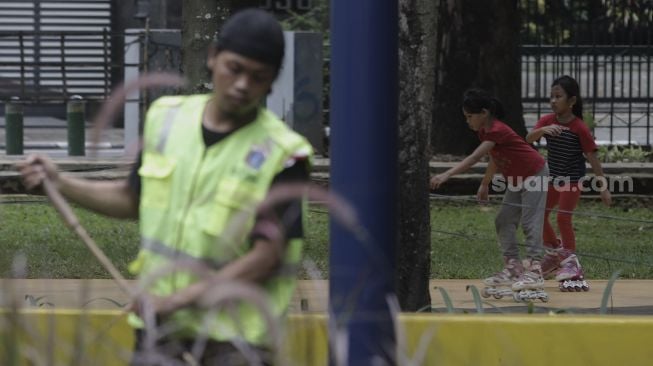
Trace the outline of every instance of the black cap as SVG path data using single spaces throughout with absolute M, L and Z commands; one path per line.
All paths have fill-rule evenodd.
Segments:
M 259 9 L 251 8 L 238 12 L 228 19 L 222 28 L 218 35 L 216 46 L 218 51 L 228 50 L 263 63 L 268 64 L 274 67 L 277 72 L 280 68 L 283 60 L 285 44 L 282 27 L 276 19 L 269 13 Z

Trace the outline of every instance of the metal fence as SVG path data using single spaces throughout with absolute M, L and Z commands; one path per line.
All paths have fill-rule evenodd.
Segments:
M 651 106 L 653 95 L 651 75 L 653 47 L 651 25 L 652 1 L 601 0 L 555 1 L 520 0 L 523 21 L 521 55 L 522 91 L 527 127 L 532 126 L 541 115 L 550 112 L 549 105 L 550 83 L 560 75 L 570 75 L 579 82 L 586 118 L 593 126 L 597 140 L 604 144 L 634 144 L 650 146 L 653 139 L 653 127 L 651 117 Z
M 105 96 L 111 87 L 112 54 L 110 29 L 111 21 L 111 0 L 35 0 L 33 1 L 0 1 L 0 86 L 0 97 L 4 99 L 8 97 L 19 97 L 24 100 L 38 103 L 66 99 L 73 94 L 78 94 L 88 98 Z

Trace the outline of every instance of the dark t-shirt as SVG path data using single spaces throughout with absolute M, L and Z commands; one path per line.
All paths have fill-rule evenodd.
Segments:
M 287 240 L 288 239 L 303 237 L 302 212 L 302 207 L 301 200 L 296 200 L 288 203 L 278 205 L 275 209 L 277 218 L 284 218 L 284 213 L 290 211 L 299 213 L 296 215 L 292 214 L 293 219 L 288 222 L 281 220 L 284 227 Z M 271 186 L 284 183 L 299 182 L 309 182 L 309 176 L 308 161 L 305 159 L 297 159 L 288 163 L 291 164 L 274 177 Z M 142 154 L 139 154 L 136 163 L 132 169 L 128 178 L 128 183 L 130 188 L 139 201 L 140 200 L 141 186 L 141 178 L 138 172 L 142 163 Z M 204 142 L 207 148 L 219 142 L 229 136 L 233 131 L 223 133 L 211 131 L 202 126 L 202 131 Z M 266 218 L 258 216 L 257 220 L 262 220 Z M 256 238 L 261 235 L 257 234 L 252 238 Z
M 550 172 L 550 176 L 554 178 L 564 178 L 573 183 L 579 181 L 581 177 L 585 176 L 586 170 L 586 159 L 584 154 L 590 153 L 596 151 L 597 149 L 594 139 L 589 129 L 583 121 L 577 117 L 565 124 L 558 122 L 555 114 L 549 114 L 542 117 L 537 123 L 534 129 L 538 129 L 550 125 L 559 125 L 569 128 L 557 136 L 545 135 L 548 153 L 547 156 Z

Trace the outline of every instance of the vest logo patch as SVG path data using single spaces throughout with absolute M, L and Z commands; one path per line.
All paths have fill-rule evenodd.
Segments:
M 258 147 L 253 147 L 247 155 L 246 158 L 246 162 L 248 166 L 256 170 L 259 170 L 265 161 L 267 157 L 265 151 Z

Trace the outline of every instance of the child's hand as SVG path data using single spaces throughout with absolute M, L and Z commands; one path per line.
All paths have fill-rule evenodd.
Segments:
M 612 199 L 610 191 L 607 189 L 605 189 L 600 192 L 600 194 L 601 198 L 604 204 L 609 207 L 612 203 Z
M 548 125 L 550 126 L 543 127 L 544 133 L 547 135 L 554 136 L 552 137 L 558 136 L 564 131 L 569 129 L 570 128 L 564 126 L 558 125 Z
M 432 177 L 430 180 L 430 188 L 433 190 L 438 188 L 445 182 L 449 179 L 449 176 L 444 173 Z
M 489 198 L 489 190 L 488 185 L 482 184 L 481 184 L 477 192 L 476 198 L 479 203 L 484 204 L 488 202 Z

